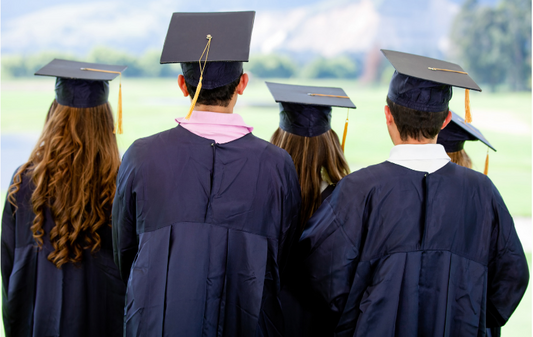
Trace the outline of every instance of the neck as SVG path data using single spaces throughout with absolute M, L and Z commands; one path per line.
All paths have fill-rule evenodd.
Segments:
M 405 141 L 404 141 L 400 139 L 396 142 L 394 142 L 394 145 L 408 145 L 406 144 L 415 145 L 435 144 L 436 144 L 437 140 L 437 137 L 431 139 L 423 138 L 420 140 L 415 139 L 408 137 L 409 138 Z
M 199 111 L 206 111 L 218 113 L 223 113 L 232 114 L 233 112 L 233 106 L 229 105 L 230 106 L 226 107 L 215 105 L 208 105 L 196 104 L 194 110 Z

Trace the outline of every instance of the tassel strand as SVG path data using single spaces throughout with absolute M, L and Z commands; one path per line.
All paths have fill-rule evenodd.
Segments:
M 470 108 L 470 104 L 469 89 L 465 89 L 465 121 L 466 123 L 470 123 L 472 122 L 472 118 Z

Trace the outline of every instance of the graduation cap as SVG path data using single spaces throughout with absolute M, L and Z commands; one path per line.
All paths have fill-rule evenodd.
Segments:
M 331 129 L 331 115 L 332 107 L 343 107 L 355 109 L 356 107 L 346 94 L 343 89 L 339 88 L 292 85 L 275 83 L 269 82 L 265 82 L 276 102 L 280 103 L 280 122 L 279 127 L 284 131 L 301 136 L 308 137 L 312 137 L 320 135 Z M 342 149 L 344 150 L 348 121 L 347 116 L 342 142 Z
M 109 81 L 120 75 L 128 66 L 109 65 L 93 63 L 71 61 L 60 59 L 55 59 L 37 71 L 34 75 L 56 77 L 55 91 L 56 93 L 56 101 L 61 105 L 78 108 L 89 108 L 98 106 L 108 102 L 109 90 Z M 119 84 L 119 92 L 118 115 L 117 132 L 122 134 L 122 105 L 121 84 Z
M 452 111 L 452 118 L 450 123 L 438 133 L 437 143 L 443 145 L 447 153 L 457 152 L 463 149 L 465 141 L 474 141 L 479 140 L 496 152 L 496 150 L 488 141 L 479 130 L 469 123 L 466 123 L 464 119 Z M 485 165 L 485 174 L 488 174 L 488 150 Z
M 452 86 L 466 89 L 465 94 L 465 118 L 467 123 L 471 123 L 471 118 L 469 104 L 469 90 L 482 91 L 468 74 L 457 64 L 431 58 L 400 52 L 388 50 L 381 50 L 384 55 L 390 62 L 396 70 L 391 80 L 389 88 L 388 96 L 393 102 L 402 106 L 416 110 L 428 112 L 438 112 L 448 109 L 448 103 L 452 96 Z
M 255 16 L 255 11 L 238 12 L 185 13 L 173 13 L 163 48 L 160 63 L 181 63 L 184 78 L 188 84 L 197 87 L 187 119 L 189 119 L 194 107 L 200 91 L 202 87 L 209 90 L 227 85 L 239 79 L 243 72 L 242 62 L 248 62 L 252 30 Z

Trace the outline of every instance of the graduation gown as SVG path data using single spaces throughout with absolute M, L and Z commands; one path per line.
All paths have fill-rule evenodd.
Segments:
M 450 163 L 433 173 L 418 172 L 389 162 L 385 162 L 353 173 L 342 179 L 333 193 L 312 217 L 297 246 L 302 288 L 307 289 L 336 319 L 330 325 L 331 336 L 335 330 L 335 336 L 485 336 L 487 328 L 498 327 L 507 321 L 525 292 L 529 277 L 527 263 L 511 217 L 498 191 L 487 177 L 475 171 Z
M 113 209 L 113 234 L 115 258 L 127 287 L 127 296 L 125 314 L 125 336 L 283 336 L 283 320 L 279 301 L 280 275 L 286 260 L 288 246 L 297 226 L 300 203 L 300 187 L 291 157 L 283 150 L 250 134 L 222 145 L 196 135 L 179 126 L 172 129 L 134 142 L 125 154 L 118 175 L 117 189 Z
M 50 209 L 45 210 L 43 246 L 42 250 L 38 249 L 30 228 L 35 217 L 30 201 L 33 185 L 30 179 L 23 175 L 20 189 L 16 195 L 17 210 L 6 200 L 2 218 L 1 251 L 3 322 L 7 337 L 32 336 L 36 337 L 51 336 L 107 336 L 114 337 L 122 334 L 122 319 L 125 296 L 125 288 L 117 268 L 113 261 L 111 228 L 106 224 L 98 230 L 101 240 L 101 249 L 92 255 L 87 249 L 83 251 L 82 263 L 75 265 L 68 263 L 58 268 L 46 258 L 53 250 L 49 237 L 50 230 L 55 226 Z

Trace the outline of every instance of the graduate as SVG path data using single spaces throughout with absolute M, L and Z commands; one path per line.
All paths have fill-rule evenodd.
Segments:
M 333 191 L 337 183 L 345 176 L 351 172 L 344 156 L 341 143 L 337 135 L 331 126 L 332 107 L 343 107 L 355 110 L 355 106 L 342 88 L 304 86 L 265 82 L 280 108 L 280 118 L 279 127 L 274 133 L 271 139 L 272 143 L 286 150 L 291 156 L 295 164 L 301 188 L 302 198 L 301 217 L 299 233 L 303 230 L 303 224 L 307 221 L 320 205 Z M 316 306 L 314 302 L 309 300 L 309 294 L 300 291 L 299 283 L 289 281 L 297 279 L 290 274 L 296 267 L 289 266 L 287 284 L 282 287 L 281 300 L 285 322 L 285 334 L 292 337 L 324 334 L 323 328 L 327 326 L 323 321 L 328 312 Z
M 453 163 L 469 168 L 472 168 L 472 161 L 464 149 L 464 145 L 466 141 L 472 141 L 479 140 L 496 152 L 496 150 L 488 141 L 479 130 L 470 123 L 466 123 L 464 119 L 451 110 L 452 116 L 450 123 L 438 134 L 437 143 L 443 145 L 445 150 Z M 488 152 L 487 155 L 484 174 L 488 174 Z
M 135 141 L 125 153 L 118 175 L 117 191 L 113 208 L 113 237 L 115 257 L 124 281 L 128 284 L 124 322 L 126 336 L 283 336 L 283 319 L 279 300 L 280 286 L 289 247 L 298 223 L 300 206 L 300 190 L 292 158 L 283 150 L 254 136 L 251 129 L 233 110 L 238 96 L 243 94 L 249 80 L 241 62 L 248 61 L 250 40 L 255 12 L 222 12 L 218 13 L 173 13 L 161 58 L 161 63 L 181 62 L 183 74 L 178 77 L 178 85 L 184 96 L 192 96 L 192 104 L 186 117 L 177 119 L 178 125 L 166 131 Z
M 496 188 L 486 175 L 451 163 L 442 145 L 436 144 L 438 132 L 452 120 L 448 105 L 452 95 L 452 86 L 481 90 L 460 66 L 447 62 L 405 53 L 382 50 L 396 70 L 391 79 L 385 110 L 386 124 L 394 146 L 387 161 L 355 172 L 343 178 L 330 196 L 313 215 L 299 241 L 296 258 L 301 268 L 298 274 L 301 286 L 315 296 L 315 300 L 336 316 L 335 324 L 330 325 L 330 335 L 341 336 L 485 336 L 488 328 L 499 327 L 506 323 L 525 292 L 529 278 L 527 262 L 510 214 Z
M 341 143 L 336 133 L 331 127 L 331 117 L 332 107 L 343 107 L 355 110 L 355 106 L 342 88 L 304 86 L 265 82 L 280 107 L 280 122 L 278 128 L 271 137 L 271 143 L 284 149 L 290 154 L 295 164 L 302 192 L 302 202 L 301 223 L 305 223 L 325 198 L 329 196 L 339 181 L 351 171 L 345 159 Z
M 108 100 L 109 82 L 119 75 L 126 67 L 54 59 L 35 74 L 56 77 L 55 99 L 50 107 L 42 133 L 28 160 L 17 169 L 11 182 L 2 218 L 1 253 L 3 321 L 6 336 L 77 336 L 122 336 L 122 319 L 126 288 L 121 279 L 119 271 L 113 260 L 111 221 L 111 210 L 116 185 L 116 176 L 120 163 L 113 116 Z

